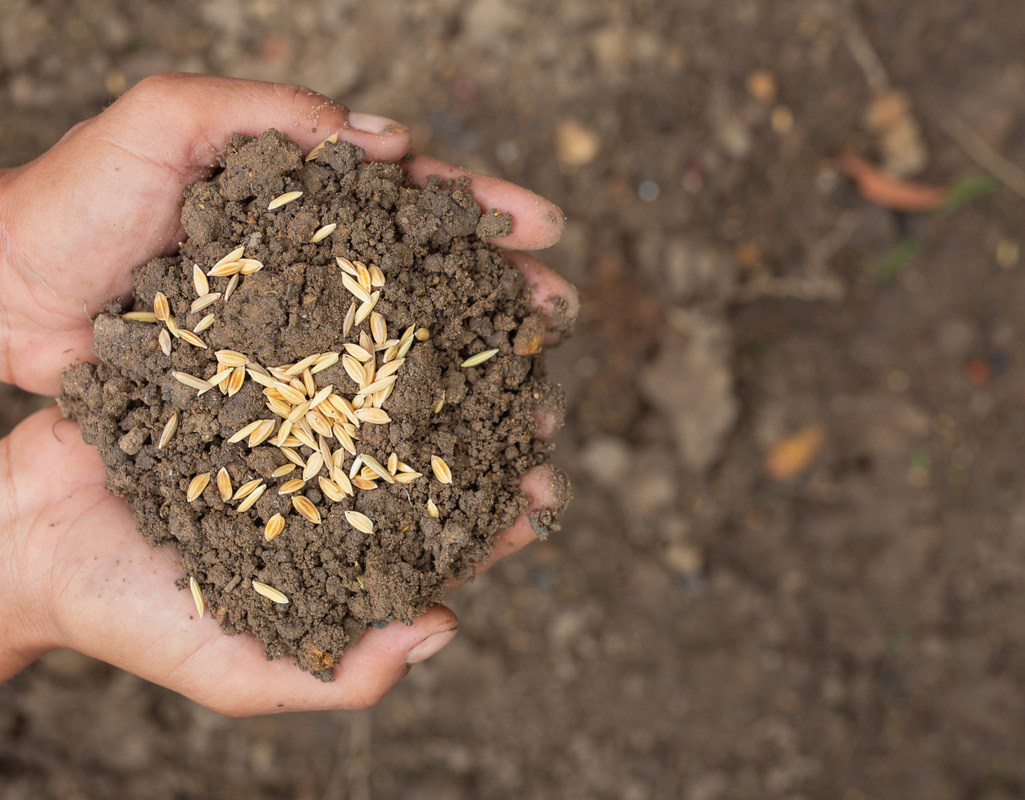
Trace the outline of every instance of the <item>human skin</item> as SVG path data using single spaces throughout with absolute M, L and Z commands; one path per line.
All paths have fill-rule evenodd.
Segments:
M 447 607 L 435 606 L 411 625 L 396 623 L 370 630 L 342 657 L 331 684 L 313 680 L 288 660 L 266 661 L 261 643 L 248 636 L 226 637 L 212 618 L 195 619 L 191 597 L 173 586 L 183 573 L 177 554 L 170 548 L 152 548 L 136 531 L 129 506 L 104 490 L 104 468 L 95 450 L 83 443 L 77 426 L 51 407 L 28 418 L 0 443 L 0 591 L 7 601 L 0 622 L 0 680 L 5 680 L 51 649 L 71 648 L 116 665 L 230 716 L 284 711 L 366 707 L 377 702 L 415 664 L 432 655 L 454 637 L 458 621 Z M 162 74 L 141 81 L 101 114 L 72 128 L 54 147 L 29 164 L 0 173 L 0 380 L 40 394 L 55 395 L 62 369 L 78 360 L 92 360 L 92 318 L 110 298 L 131 296 L 131 269 L 175 250 L 184 235 L 179 220 L 184 187 L 209 175 L 232 132 L 256 135 L 271 126 L 284 132 L 306 152 L 332 133 L 365 149 L 369 160 L 396 161 L 410 153 L 409 130 L 390 119 L 351 111 L 304 87 L 196 75 Z M 513 232 L 493 243 L 516 251 L 539 249 L 558 241 L 564 223 L 560 209 L 536 194 L 498 179 L 472 174 L 470 187 L 483 209 L 496 208 L 513 214 Z M 575 288 L 523 251 L 509 254 L 526 275 L 541 316 L 563 297 L 572 317 L 579 305 Z M 497 537 L 487 567 L 536 538 L 525 516 Z M 545 466 L 523 475 L 521 486 L 531 497 L 532 509 L 555 504 Z M 414 154 L 402 163 L 416 181 L 432 174 L 470 174 L 424 155 Z M 558 425 L 553 413 L 538 413 L 540 434 L 551 436 Z

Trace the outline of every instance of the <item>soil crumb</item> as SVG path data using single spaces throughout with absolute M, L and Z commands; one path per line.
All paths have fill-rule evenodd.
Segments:
M 97 447 L 107 469 L 107 487 L 132 505 L 139 530 L 153 545 L 175 544 L 213 614 L 228 634 L 249 633 L 265 642 L 268 659 L 291 653 L 303 669 L 331 681 L 333 666 L 369 625 L 412 620 L 442 598 L 451 579 L 469 577 L 488 556 L 494 536 L 528 509 L 528 497 L 518 489 L 519 475 L 546 460 L 550 446 L 537 440 L 534 410 L 541 401 L 557 407 L 560 390 L 547 379 L 541 345 L 543 326 L 529 306 L 524 277 L 485 240 L 509 232 L 508 215 L 481 212 L 464 179 L 414 186 L 396 164 L 365 163 L 361 148 L 327 141 L 308 162 L 296 145 L 272 129 L 255 138 L 234 134 L 221 156 L 218 174 L 187 189 L 181 219 L 188 238 L 174 257 L 156 259 L 135 272 L 134 305 L 124 314 L 113 306 L 95 320 L 96 365 L 80 363 L 65 371 L 59 401 L 64 414 L 81 422 L 84 440 Z M 558 509 L 532 514 L 530 521 L 540 536 L 557 527 Z M 569 498 L 568 485 L 560 474 L 556 497 Z M 280 593 L 259 592 L 254 581 Z

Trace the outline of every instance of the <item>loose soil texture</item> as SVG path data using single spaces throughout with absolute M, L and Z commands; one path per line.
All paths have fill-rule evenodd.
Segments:
M 528 509 L 528 497 L 517 488 L 520 474 L 545 460 L 549 447 L 536 438 L 535 408 L 559 398 L 546 376 L 541 348 L 544 323 L 530 311 L 525 278 L 486 241 L 511 229 L 508 215 L 482 212 L 463 181 L 412 186 L 399 165 L 363 163 L 364 151 L 345 143 L 327 142 L 312 161 L 276 130 L 254 139 L 237 134 L 227 143 L 218 175 L 187 190 L 181 221 L 188 237 L 177 255 L 154 260 L 136 272 L 132 310 L 163 315 L 164 297 L 171 317 L 166 323 L 124 316 L 116 303 L 95 320 L 96 364 L 76 364 L 65 373 L 59 402 L 104 460 L 109 490 L 130 502 L 140 531 L 153 545 L 175 544 L 213 614 L 228 634 L 250 633 L 264 641 L 268 658 L 292 654 L 302 668 L 327 681 L 342 652 L 368 628 L 392 620 L 411 621 L 442 597 L 452 579 L 468 578 L 487 557 L 495 535 Z M 555 514 L 531 518 L 540 537 L 557 523 Z M 478 365 L 462 366 L 471 356 L 494 350 L 494 355 Z M 271 201 L 294 191 L 302 194 L 280 206 Z M 322 239 L 314 234 L 333 222 L 337 227 Z

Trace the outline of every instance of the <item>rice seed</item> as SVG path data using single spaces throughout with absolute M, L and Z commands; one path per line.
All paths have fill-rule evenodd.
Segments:
M 291 380 L 292 376 L 288 375 L 285 370 L 291 367 L 293 365 L 289 364 L 278 367 L 270 367 L 268 371 L 276 380 L 287 383 Z
M 393 451 L 388 458 L 386 466 L 390 474 L 395 475 L 397 471 L 399 462 L 398 460 L 397 453 Z
M 487 361 L 497 354 L 500 350 L 496 349 L 489 349 L 468 358 L 459 365 L 463 368 L 468 368 L 477 366 Z
M 288 604 L 289 600 L 283 593 L 266 584 L 254 580 L 252 583 L 253 589 L 259 594 L 278 604 Z
M 373 354 L 358 344 L 348 342 L 343 345 L 347 354 L 361 362 L 367 362 L 373 359 Z
M 379 368 L 376 376 L 379 381 L 394 374 L 404 363 L 404 359 L 397 359 L 399 360 L 388 361 Z
M 444 406 L 446 399 L 446 391 L 443 389 L 441 395 L 433 410 L 434 414 L 440 414 Z
M 259 384 L 267 388 L 273 388 L 275 384 L 275 380 L 271 376 L 250 367 L 246 370 L 250 378 Z
M 327 400 L 333 390 L 332 384 L 319 389 L 310 399 L 310 409 L 313 410 L 315 409 Z
M 353 455 L 357 453 L 356 452 L 353 439 L 351 437 L 340 425 L 337 424 L 332 426 L 332 432 L 341 445 L 343 449 Z
M 190 309 L 191 313 L 197 313 L 215 303 L 221 296 L 221 292 L 214 292 L 212 293 L 205 293 L 192 302 Z
M 363 463 L 363 456 L 359 455 L 354 459 L 353 463 L 350 467 L 349 476 L 351 478 L 355 477 Z
M 314 364 L 312 365 L 310 370 L 312 374 L 316 374 L 330 367 L 337 363 L 340 357 L 340 353 L 336 352 L 328 352 L 320 355 Z
M 346 520 L 356 529 L 368 534 L 373 533 L 373 521 L 367 516 L 359 512 L 350 510 L 345 512 Z
M 223 502 L 230 501 L 232 494 L 232 484 L 230 476 L 225 467 L 222 467 L 218 472 L 216 478 L 216 486 L 220 497 Z
M 354 495 L 353 485 L 348 477 L 343 470 L 339 468 L 331 469 L 331 480 L 341 491 L 343 495 L 350 496 Z
M 329 468 L 332 463 L 332 453 L 328 439 L 323 435 L 318 435 L 318 449 L 322 456 L 325 465 Z
M 357 279 L 359 284 L 369 293 L 372 287 L 369 269 L 361 262 L 358 261 L 354 263 L 357 270 Z
M 431 462 L 432 469 L 438 481 L 444 484 L 452 484 L 452 474 L 449 466 L 440 456 L 432 455 Z
M 257 478 L 247 482 L 240 487 L 231 500 L 240 500 L 249 496 L 263 482 L 261 478 Z
M 319 511 L 309 499 L 304 496 L 300 495 L 292 498 L 293 507 L 305 518 L 314 524 L 321 524 L 321 517 Z
M 307 446 L 312 449 L 316 449 L 316 443 L 310 434 L 303 430 L 297 427 L 292 431 L 292 435 L 302 444 Z
M 352 405 L 355 411 L 363 407 L 365 403 L 366 397 L 361 394 L 357 394 L 352 401 Z M 358 425 L 358 420 L 356 424 Z
M 379 488 L 375 482 L 365 479 L 359 476 L 355 476 L 351 480 L 352 485 L 366 491 L 373 490 Z
M 334 133 L 319 144 L 314 147 L 305 158 L 306 163 L 307 162 L 315 160 L 325 147 L 327 143 L 336 143 L 338 139 L 338 134 Z
M 208 349 L 208 346 L 194 333 L 188 330 L 180 330 L 180 338 L 194 346 L 203 349 Z
M 187 502 L 191 503 L 200 496 L 209 484 L 211 476 L 209 472 L 198 474 L 191 480 L 187 490 Z
M 293 479 L 286 482 L 280 486 L 278 491 L 279 495 L 285 495 L 293 493 L 301 489 L 305 486 L 305 481 L 297 478 L 298 479 Z
M 316 362 L 321 356 L 321 354 L 317 353 L 306 357 L 285 370 L 285 374 L 291 377 L 294 377 L 299 375 L 305 370 Z
M 373 457 L 366 454 L 362 454 L 362 461 L 370 470 L 388 483 L 395 483 L 395 480 L 385 467 Z
M 251 258 L 244 258 L 240 260 L 241 267 L 239 271 L 239 275 L 246 276 L 251 275 L 263 269 L 264 265 L 261 261 Z
M 242 388 L 246 374 L 245 367 L 239 366 L 235 367 L 229 380 L 227 386 L 227 392 L 228 396 L 233 396 Z
M 405 358 L 411 348 L 415 338 L 411 336 L 401 341 L 395 354 L 395 359 L 401 359 Z
M 163 327 L 158 334 L 158 343 L 161 350 L 166 356 L 170 356 L 171 352 L 171 340 L 168 331 Z
M 343 501 L 346 495 L 339 486 L 329 479 L 322 477 L 319 480 L 319 485 L 324 495 L 330 500 L 334 502 L 338 502 Z
M 304 469 L 302 476 L 304 482 L 308 482 L 318 475 L 324 466 L 324 460 L 323 456 L 318 450 L 310 456 Z
M 177 430 L 179 422 L 179 416 L 176 410 L 169 420 L 165 424 L 158 442 L 158 450 L 163 449 L 173 436 Z
M 399 347 L 399 340 L 389 340 L 390 342 L 394 342 L 394 344 L 389 344 L 388 348 L 383 348 L 384 350 L 383 360 L 385 364 L 390 363 L 391 361 L 396 359 Z
M 440 513 L 438 508 L 436 504 L 429 498 L 427 502 L 427 510 L 429 517 L 436 519 L 440 518 Z
M 126 320 L 154 323 L 159 321 L 157 316 L 154 312 L 140 311 L 131 311 L 123 314 L 122 318 Z
M 309 410 L 305 418 L 313 431 L 322 436 L 332 436 L 332 429 L 331 425 L 325 417 L 319 411 L 313 410 Z
M 357 309 L 354 320 L 354 324 L 361 324 L 373 310 L 379 299 L 380 295 L 380 291 L 375 291 L 370 295 L 370 299 L 364 303 Z
M 353 356 L 346 354 L 341 358 L 343 367 L 351 379 L 358 385 L 362 385 L 366 380 L 366 373 L 363 366 Z
M 258 487 L 249 494 L 237 508 L 237 513 L 243 513 L 252 508 L 265 492 L 267 488 L 266 483 L 261 483 Z
M 202 392 L 208 391 L 215 387 L 207 381 L 184 372 L 178 371 L 172 371 L 171 376 L 184 385 Z
M 355 280 L 347 274 L 342 274 L 342 280 L 343 284 L 348 291 L 364 304 L 369 303 L 371 298 L 370 293 L 365 289 Z
M 248 441 L 249 448 L 255 447 L 267 440 L 273 433 L 275 425 L 275 421 L 271 418 L 266 420 L 261 420 L 259 424 L 250 435 Z
M 349 274 L 350 276 L 357 277 L 358 273 L 354 265 L 350 260 L 336 256 L 336 262 L 341 270 L 345 273 Z
M 267 522 L 264 532 L 265 540 L 271 540 L 280 534 L 284 529 L 285 521 L 283 517 L 280 513 L 275 513 Z
M 286 463 L 272 472 L 270 478 L 277 478 L 284 477 L 292 473 L 297 467 L 294 463 Z
M 347 311 L 343 323 L 342 336 L 345 337 L 349 334 L 353 325 L 356 311 L 356 306 L 355 302 L 352 302 Z
M 243 265 L 241 261 L 237 260 L 233 260 L 228 262 L 218 263 L 218 265 L 212 268 L 206 273 L 207 277 L 233 277 L 241 271 Z
M 311 398 L 317 393 L 317 384 L 308 367 L 303 372 L 301 378 L 301 382 L 306 395 Z
M 385 278 L 383 273 L 379 266 L 375 265 L 370 265 L 370 272 L 371 286 L 375 288 L 380 288 L 384 286 Z
M 379 344 L 383 342 L 387 339 L 387 325 L 383 316 L 377 312 L 373 312 L 370 317 L 370 327 L 375 342 Z
M 385 389 L 394 384 L 398 377 L 394 375 L 390 375 L 377 380 L 360 388 L 360 394 L 368 395 Z
M 296 389 L 289 384 L 278 381 L 274 383 L 274 387 L 280 394 L 283 399 L 293 405 L 305 403 L 307 399 L 304 393 Z
M 395 482 L 399 484 L 408 484 L 413 482 L 422 477 L 422 473 L 413 471 L 411 472 L 400 472 L 395 475 Z
M 291 413 L 293 407 L 278 398 L 269 398 L 266 404 L 269 409 L 276 415 L 285 420 Z
M 310 243 L 317 243 L 321 241 L 331 234 L 337 227 L 337 223 L 332 223 L 325 225 L 318 229 L 309 240 Z
M 220 259 L 213 267 L 215 269 L 225 264 L 235 262 L 242 257 L 244 250 L 244 245 L 240 245 Z
M 199 584 L 193 576 L 190 576 L 189 581 L 189 586 L 198 614 L 201 619 L 205 613 L 205 601 Z
M 208 377 L 207 382 L 214 386 L 219 386 L 231 376 L 233 370 L 230 367 L 219 371 L 209 378 Z
M 381 409 L 370 407 L 368 408 L 362 408 L 355 411 L 357 418 L 364 422 L 375 424 L 387 424 L 391 422 L 391 419 L 387 413 Z
M 296 423 L 307 413 L 309 406 L 308 401 L 305 401 L 294 407 L 290 415 L 286 418 L 286 422 L 292 425 Z
M 396 384 L 393 384 L 381 390 L 376 391 L 372 396 L 372 405 L 376 408 L 382 408 L 383 404 L 390 396 Z
M 224 366 L 233 367 L 247 365 L 249 361 L 248 357 L 244 354 L 235 350 L 223 349 L 214 352 L 217 361 Z
M 271 211 L 283 206 L 297 199 L 303 195 L 303 191 L 291 191 L 282 194 L 272 200 L 268 205 L 267 210 Z
M 263 420 L 257 420 L 248 424 L 234 434 L 228 439 L 228 443 L 237 443 L 249 436 L 259 427 Z
M 157 320 L 162 321 L 166 321 L 170 315 L 170 310 L 168 301 L 164 293 L 158 291 L 155 295 L 153 305 L 154 314 Z
M 210 328 L 213 324 L 215 320 L 215 316 L 213 313 L 209 313 L 202 318 L 198 324 L 194 327 L 193 332 L 197 334 L 201 333 Z
M 180 329 L 173 315 L 170 315 L 165 321 L 166 329 L 176 338 L 180 338 Z
M 232 275 L 225 289 L 224 296 L 223 295 L 224 303 L 228 301 L 238 287 L 240 279 L 239 274 Z

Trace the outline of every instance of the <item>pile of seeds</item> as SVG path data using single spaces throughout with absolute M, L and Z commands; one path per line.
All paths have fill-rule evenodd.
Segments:
M 95 325 L 98 365 L 76 365 L 65 374 L 60 401 L 65 413 L 80 420 L 86 440 L 97 446 L 108 470 L 108 487 L 132 504 L 140 531 L 156 544 L 173 543 L 180 549 L 199 616 L 209 609 L 229 633 L 248 631 L 266 641 L 268 658 L 291 652 L 303 667 L 322 678 L 369 624 L 412 619 L 441 598 L 450 579 L 465 577 L 487 556 L 493 536 L 527 507 L 517 487 L 519 474 L 545 459 L 546 447 L 534 439 L 534 409 L 558 401 L 539 356 L 539 319 L 529 312 L 523 278 L 483 238 L 503 231 L 493 214 L 483 217 L 462 182 L 412 187 L 396 165 L 364 164 L 359 149 L 328 139 L 306 157 L 276 131 L 257 138 L 232 137 L 215 179 L 189 188 L 181 221 L 189 236 L 176 257 L 157 259 L 136 272 L 132 310 L 101 315 Z

